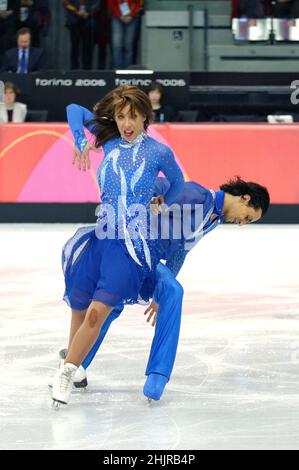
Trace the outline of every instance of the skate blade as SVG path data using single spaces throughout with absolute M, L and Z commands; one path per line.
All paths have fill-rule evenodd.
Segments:
M 68 404 L 66 403 L 52 399 L 52 408 L 57 411 L 62 407 Z
M 60 408 L 61 407 L 61 403 L 58 402 L 54 400 L 52 400 L 51 406 L 53 410 L 58 411 Z
M 85 383 L 81 383 L 84 381 L 81 382 L 74 382 L 73 384 L 76 389 L 87 390 L 87 384 L 88 386 L 87 380 L 85 385 Z M 53 387 L 53 385 L 49 383 L 48 386 L 48 388 L 52 389 Z
M 146 400 L 148 404 L 155 403 L 157 403 L 159 400 L 153 398 L 147 397 L 146 396 Z

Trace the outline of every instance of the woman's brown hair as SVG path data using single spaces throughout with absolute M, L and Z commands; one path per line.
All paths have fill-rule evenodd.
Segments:
M 20 90 L 19 89 L 14 83 L 8 81 L 4 83 L 4 92 L 5 92 L 10 89 L 14 92 L 16 96 L 20 94 Z
M 96 137 L 95 146 L 99 147 L 112 138 L 120 135 L 114 118 L 116 114 L 120 112 L 125 106 L 129 105 L 132 114 L 136 111 L 145 117 L 144 125 L 144 129 L 147 130 L 148 126 L 152 120 L 152 107 L 147 94 L 137 87 L 133 86 L 121 86 L 116 88 L 107 94 L 94 106 L 93 110 L 95 118 L 89 121 L 93 128 L 92 132 Z

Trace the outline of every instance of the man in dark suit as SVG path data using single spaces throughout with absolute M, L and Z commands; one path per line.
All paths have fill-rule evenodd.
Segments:
M 17 33 L 17 43 L 18 47 L 7 50 L 4 54 L 2 64 L 2 71 L 12 72 L 19 73 L 25 73 L 37 71 L 41 69 L 43 64 L 43 56 L 44 54 L 43 49 L 38 48 L 30 47 L 31 43 L 31 31 L 27 28 L 21 28 Z

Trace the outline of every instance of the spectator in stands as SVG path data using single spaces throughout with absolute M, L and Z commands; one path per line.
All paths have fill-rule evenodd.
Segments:
M 141 4 L 140 11 L 137 17 L 137 23 L 134 41 L 133 42 L 133 60 L 132 58 L 133 64 L 137 64 L 138 63 L 138 59 L 139 43 L 141 32 L 141 21 L 142 17 L 144 14 L 144 6 L 145 0 L 141 0 Z
M 166 105 L 163 102 L 164 95 L 164 91 L 163 87 L 159 81 L 153 81 L 148 90 L 148 95 L 151 102 L 154 118 L 154 122 L 158 123 L 175 121 L 176 119 L 174 108 L 172 106 Z
M 17 48 L 13 48 L 6 51 L 3 57 L 2 69 L 0 70 L 5 71 L 19 73 L 25 73 L 37 71 L 41 69 L 43 64 L 43 60 L 44 56 L 43 49 L 31 47 L 31 31 L 27 28 L 21 28 L 17 33 Z
M 299 0 L 276 0 L 276 1 L 273 7 L 273 16 L 276 18 L 299 18 Z
M 32 36 L 32 46 L 36 47 L 40 47 L 40 39 L 41 33 L 46 34 L 50 19 L 50 12 L 48 4 L 48 0 L 19 0 L 19 3 L 16 14 L 17 16 L 17 28 L 19 29 L 25 27 L 29 28 L 31 32 Z
M 128 67 L 133 64 L 134 58 L 134 50 L 136 50 L 136 41 L 142 5 L 141 0 L 129 0 L 125 1 L 115 0 L 108 0 L 108 7 L 112 16 L 112 44 L 113 66 L 114 69 L 123 69 Z
M 92 61 L 95 32 L 95 16 L 100 5 L 100 0 L 74 0 L 70 1 L 64 1 L 63 4 L 66 11 L 66 27 L 68 27 L 70 32 L 71 48 L 71 69 L 78 69 L 82 68 L 88 70 L 92 68 Z
M 6 82 L 4 85 L 4 103 L 0 105 L 0 122 L 3 123 L 11 122 L 18 123 L 24 122 L 26 117 L 27 111 L 27 105 L 16 101 L 16 97 L 20 92 L 15 85 L 11 82 Z
M 107 49 L 111 43 L 111 16 L 108 10 L 108 0 L 102 0 L 100 6 L 97 11 L 95 17 L 96 28 L 95 29 L 95 40 L 98 45 L 98 69 L 102 70 L 106 69 L 107 55 Z
M 13 46 L 15 42 L 16 26 L 15 16 L 18 4 L 18 0 L 7 0 L 3 1 L 0 1 L 0 59 L 5 51 Z

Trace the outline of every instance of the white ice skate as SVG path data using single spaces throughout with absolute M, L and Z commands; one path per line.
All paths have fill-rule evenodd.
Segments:
M 86 388 L 88 384 L 86 370 L 80 365 L 76 371 L 74 378 L 74 386 L 77 388 L 85 389 Z M 63 367 L 64 366 L 64 362 L 67 355 L 67 349 L 62 349 L 59 353 L 60 360 L 59 365 L 59 369 Z M 51 389 L 53 386 L 53 382 L 55 375 L 49 379 L 48 385 Z
M 74 378 L 74 386 L 77 388 L 86 388 L 88 384 L 86 370 L 80 365 L 76 371 Z M 64 364 L 64 360 L 66 359 L 68 351 L 67 349 L 63 349 L 59 352 L 60 360 L 60 366 L 58 367 L 62 367 Z
M 75 373 L 77 369 L 75 365 L 70 363 L 66 363 L 63 367 L 58 370 L 55 376 L 53 381 L 52 396 L 54 407 L 58 403 L 66 404 L 68 403 L 72 387 Z

